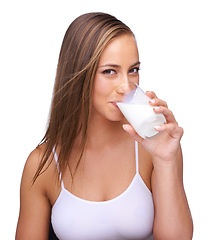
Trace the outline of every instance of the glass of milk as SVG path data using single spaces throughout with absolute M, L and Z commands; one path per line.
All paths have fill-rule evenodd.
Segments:
M 122 84 L 115 92 L 116 103 L 120 110 L 127 120 L 133 127 L 140 136 L 145 139 L 150 139 L 156 136 L 159 132 L 154 129 L 154 127 L 166 123 L 166 120 L 163 114 L 157 114 L 153 111 L 153 107 L 149 103 L 150 99 L 145 93 L 136 83 L 132 82 Z

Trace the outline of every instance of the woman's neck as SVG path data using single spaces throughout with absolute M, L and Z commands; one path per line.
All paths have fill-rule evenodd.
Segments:
M 92 116 L 90 120 L 88 131 L 87 146 L 88 147 L 93 147 L 98 148 L 96 149 L 102 148 L 105 146 L 113 146 L 113 144 L 115 144 L 119 141 L 128 137 L 129 137 L 127 133 L 123 130 L 122 126 L 123 122 L 114 121 L 110 121 L 107 119 L 101 116 Z

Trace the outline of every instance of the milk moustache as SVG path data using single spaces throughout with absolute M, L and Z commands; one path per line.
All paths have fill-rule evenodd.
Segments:
M 151 138 L 157 134 L 159 133 L 153 127 L 164 124 L 166 120 L 163 114 L 157 114 L 153 111 L 153 107 L 148 104 L 136 104 L 124 103 L 118 102 L 117 105 L 127 120 L 133 127 L 135 130 L 142 138 L 147 139 Z

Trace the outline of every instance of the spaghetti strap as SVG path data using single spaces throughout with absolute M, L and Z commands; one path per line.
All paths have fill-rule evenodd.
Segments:
M 58 161 L 58 157 L 56 152 L 55 147 L 53 147 L 53 151 L 55 162 L 56 162 L 57 168 L 59 175 L 59 179 L 60 177 L 61 184 L 63 184 L 61 178 L 61 174 Z
M 138 152 L 138 143 L 139 142 L 135 141 L 135 152 L 136 166 L 136 173 L 139 173 L 139 165 Z

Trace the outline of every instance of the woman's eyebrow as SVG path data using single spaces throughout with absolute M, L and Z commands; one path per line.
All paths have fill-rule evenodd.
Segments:
M 99 66 L 100 68 L 103 67 L 110 67 L 117 68 L 121 68 L 121 66 L 116 64 L 106 63 L 108 64 L 106 64 Z M 141 63 L 142 62 L 138 61 L 137 62 L 130 66 L 130 68 L 135 66 Z
M 139 61 L 134 64 L 129 67 L 131 68 L 137 65 L 141 64 L 141 62 Z
M 99 66 L 100 67 L 110 67 L 117 68 L 121 68 L 121 66 L 116 64 L 112 64 L 111 63 L 107 64 Z

